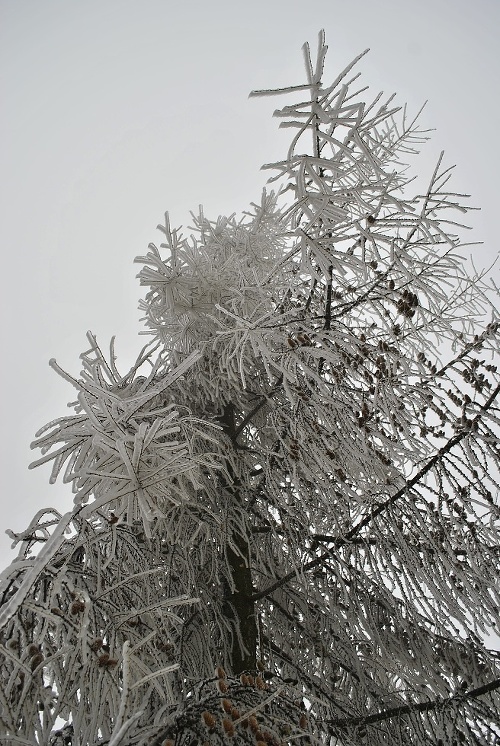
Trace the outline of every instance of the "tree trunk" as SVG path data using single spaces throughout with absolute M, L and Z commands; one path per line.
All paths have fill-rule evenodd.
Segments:
M 236 548 L 237 552 L 228 544 L 226 548 L 226 554 L 231 573 L 232 589 L 229 583 L 225 583 L 224 594 L 224 615 L 232 622 L 232 642 L 230 651 L 231 673 L 237 675 L 244 671 L 256 669 L 257 627 L 255 616 L 255 603 L 252 599 L 253 591 L 250 550 L 250 545 L 248 539 L 235 533 L 232 537 L 232 543 Z M 227 404 L 224 408 L 220 421 L 225 433 L 231 440 L 233 447 L 236 447 L 234 408 L 232 404 Z M 241 498 L 237 486 L 239 480 L 235 478 L 232 485 L 226 485 L 236 503 L 240 502 Z M 230 465 L 227 470 L 232 473 Z
M 231 667 L 233 675 L 237 675 L 244 671 L 256 669 L 257 628 L 255 614 L 255 603 L 251 600 L 253 591 L 251 570 L 249 562 L 249 545 L 242 537 L 233 537 L 241 555 L 227 546 L 227 556 L 231 572 L 231 577 L 234 584 L 234 593 L 226 584 L 224 608 L 226 617 L 231 620 L 233 628 L 233 636 L 231 648 Z

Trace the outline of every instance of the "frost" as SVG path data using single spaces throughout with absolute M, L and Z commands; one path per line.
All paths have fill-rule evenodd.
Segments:
M 106 357 L 92 334 L 79 379 L 50 364 L 78 392 L 71 415 L 54 420 L 39 431 L 33 445 L 42 452 L 35 465 L 52 463 L 51 479 L 72 483 L 75 506 L 65 517 L 43 509 L 21 534 L 9 533 L 20 555 L 0 576 L 1 671 L 0 732 L 23 743 L 155 745 L 205 743 L 293 744 L 304 739 L 333 746 L 360 744 L 498 743 L 498 658 L 483 641 L 499 617 L 498 394 L 498 323 L 494 299 L 482 274 L 469 275 L 461 255 L 462 197 L 449 190 L 450 173 L 441 156 L 424 194 L 415 193 L 405 159 L 427 139 L 416 121 L 380 95 L 367 102 L 352 70 L 362 54 L 327 87 L 322 84 L 326 47 L 321 33 L 316 63 L 305 45 L 307 83 L 272 92 L 300 97 L 275 113 L 293 135 L 286 158 L 269 165 L 277 186 L 239 218 L 193 216 L 192 236 L 162 224 L 163 243 L 139 257 L 144 333 L 152 337 L 126 376 L 118 372 L 113 344 Z

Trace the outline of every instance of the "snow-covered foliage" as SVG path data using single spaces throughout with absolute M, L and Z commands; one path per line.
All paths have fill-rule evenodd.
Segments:
M 161 225 L 164 243 L 138 258 L 140 283 L 148 289 L 140 305 L 151 340 L 125 377 L 118 372 L 112 346 L 108 360 L 92 335 L 78 381 L 54 366 L 78 391 L 73 413 L 43 427 L 34 443 L 43 453 L 35 465 L 52 461 L 52 482 L 60 474 L 73 485 L 75 507 L 64 516 L 41 510 L 24 533 L 11 535 L 21 552 L 0 578 L 1 651 L 0 728 L 4 743 L 134 746 L 206 743 L 292 744 L 298 741 L 328 744 L 498 744 L 499 662 L 482 640 L 499 619 L 498 399 L 500 380 L 493 359 L 499 353 L 498 324 L 485 277 L 469 273 L 461 242 L 462 196 L 449 191 L 450 172 L 439 162 L 424 193 L 415 193 L 405 160 L 426 137 L 414 120 L 381 96 L 366 104 L 351 65 L 327 88 L 321 83 L 326 49 L 322 33 L 314 66 L 305 44 L 307 83 L 270 93 L 300 95 L 302 100 L 275 113 L 295 132 L 286 158 L 271 165 L 278 190 L 266 193 L 243 217 L 195 218 L 191 237 Z

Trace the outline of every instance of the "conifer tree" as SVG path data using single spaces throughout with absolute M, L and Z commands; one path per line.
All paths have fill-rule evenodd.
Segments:
M 129 372 L 119 373 L 113 343 L 106 355 L 91 333 L 78 379 L 50 364 L 75 389 L 73 411 L 40 429 L 33 444 L 42 453 L 34 465 L 52 463 L 51 482 L 60 477 L 74 488 L 74 507 L 63 516 L 51 509 L 39 510 L 26 530 L 11 536 L 20 553 L 0 578 L 0 734 L 2 743 L 83 746 L 189 746 L 193 744 L 371 744 L 498 744 L 500 736 L 498 659 L 483 641 L 499 619 L 499 377 L 496 366 L 499 326 L 487 277 L 468 268 L 461 239 L 464 195 L 454 194 L 441 157 L 425 191 L 419 193 L 404 162 L 426 138 L 416 120 L 380 95 L 367 102 L 351 63 L 329 86 L 322 81 L 326 46 L 321 32 L 315 62 L 305 44 L 306 84 L 255 94 L 289 94 L 298 101 L 275 112 L 294 135 L 284 159 L 270 165 L 276 187 L 240 217 L 195 217 L 192 236 L 162 224 L 163 243 L 138 259 L 145 298 L 139 303 L 150 340 Z

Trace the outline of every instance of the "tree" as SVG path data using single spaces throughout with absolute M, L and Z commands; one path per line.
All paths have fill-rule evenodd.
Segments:
M 483 639 L 499 619 L 498 409 L 499 375 L 491 360 L 500 348 L 492 291 L 484 274 L 472 272 L 459 252 L 463 195 L 453 193 L 441 157 L 424 194 L 413 194 L 412 178 L 402 161 L 426 139 L 417 122 L 381 96 L 365 104 L 350 64 L 329 87 L 321 83 L 326 47 L 321 33 L 315 65 L 305 44 L 307 84 L 262 94 L 295 94 L 302 100 L 275 113 L 294 131 L 287 157 L 271 166 L 281 187 L 239 218 L 194 216 L 194 235 L 187 239 L 165 221 L 160 249 L 151 243 L 138 277 L 148 292 L 140 304 L 151 339 L 127 374 L 119 374 L 112 342 L 107 358 L 92 334 L 79 380 L 51 364 L 77 390 L 73 413 L 40 429 L 33 445 L 43 453 L 34 466 L 52 461 L 51 482 L 60 475 L 73 486 L 75 507 L 63 516 L 50 509 L 39 511 L 25 531 L 11 535 L 20 555 L 1 575 L 1 730 L 4 743 L 91 746 L 245 743 L 254 744 L 497 744 L 500 737 L 498 660 Z

